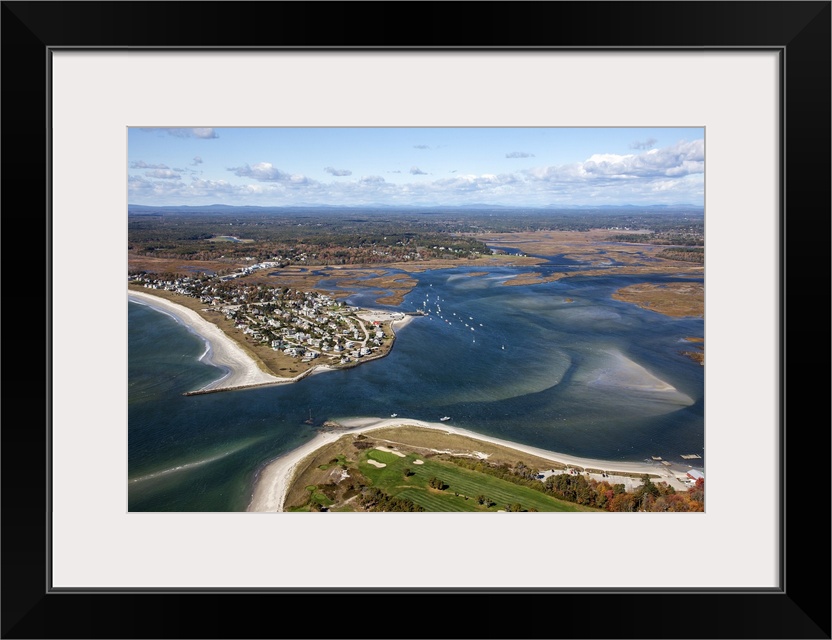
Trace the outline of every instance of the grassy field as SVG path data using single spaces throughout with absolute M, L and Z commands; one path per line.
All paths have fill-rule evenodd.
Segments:
M 402 448 L 404 450 L 427 453 L 442 451 L 456 455 L 486 457 L 490 462 L 498 464 L 507 463 L 512 465 L 520 461 L 529 466 L 541 469 L 552 468 L 564 468 L 564 465 L 523 452 L 469 437 L 416 426 L 397 426 L 399 427 L 377 429 L 368 434 L 373 440 L 385 445 Z
M 405 498 L 431 512 L 466 512 L 518 510 L 547 512 L 590 511 L 594 510 L 557 499 L 537 490 L 486 474 L 460 467 L 449 460 L 452 455 L 472 456 L 472 452 L 487 448 L 490 461 L 513 464 L 522 460 L 531 466 L 544 461 L 513 450 L 459 436 L 416 428 L 402 427 L 373 432 L 366 437 L 347 435 L 317 451 L 303 462 L 287 494 L 288 511 L 305 511 L 313 503 L 334 511 L 360 511 L 359 490 L 360 485 L 376 488 L 395 498 Z M 437 489 L 429 483 L 435 478 L 442 481 L 443 489 Z M 478 501 L 479 495 L 488 498 L 486 505 Z M 439 447 L 448 453 L 437 453 L 434 449 Z M 396 438 L 395 444 L 390 444 L 392 436 Z M 550 463 L 538 468 L 550 468 Z M 388 437 L 376 439 L 376 435 Z
M 364 461 L 358 462 L 361 473 L 371 480 L 374 486 L 395 497 L 405 497 L 429 511 L 451 512 L 456 511 L 491 511 L 506 510 L 509 505 L 519 504 L 523 510 L 536 509 L 540 511 L 573 511 L 586 510 L 574 504 L 561 501 L 536 490 L 471 470 L 458 467 L 451 462 L 435 459 L 428 459 L 409 453 L 403 458 L 383 451 L 371 450 L 364 455 L 370 458 L 386 464 L 385 468 L 377 468 Z M 434 477 L 440 479 L 447 487 L 441 490 L 430 488 L 429 481 Z M 483 494 L 494 504 L 489 507 L 478 504 L 477 498 Z M 404 470 L 408 468 L 413 475 L 405 477 Z M 415 465 L 414 460 L 422 460 L 423 464 Z

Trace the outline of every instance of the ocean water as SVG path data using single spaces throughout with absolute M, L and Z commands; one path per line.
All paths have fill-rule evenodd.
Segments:
M 637 462 L 655 456 L 682 463 L 680 454 L 697 453 L 704 457 L 704 367 L 680 353 L 693 348 L 684 338 L 705 336 L 702 318 L 675 319 L 610 298 L 615 289 L 647 280 L 639 276 L 571 277 L 550 283 L 525 286 L 502 286 L 504 279 L 518 272 L 511 268 L 491 268 L 485 276 L 467 276 L 484 268 L 456 268 L 412 274 L 420 282 L 397 309 L 431 311 L 399 330 L 391 355 L 347 370 L 322 373 L 293 384 L 183 397 L 224 373 L 198 360 L 206 349 L 203 341 L 170 316 L 136 303 L 129 303 L 128 493 L 130 511 L 244 511 L 258 470 L 266 463 L 315 435 L 315 427 L 305 423 L 311 411 L 315 423 L 357 416 L 397 416 L 434 422 L 451 415 L 451 425 L 517 442 L 577 456 Z M 376 289 L 355 294 L 347 303 L 379 309 Z M 557 257 L 536 271 L 564 268 L 565 261 Z M 679 282 L 680 278 L 650 276 L 649 282 Z

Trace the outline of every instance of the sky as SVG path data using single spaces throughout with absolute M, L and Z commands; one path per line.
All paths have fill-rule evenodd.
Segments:
M 152 205 L 201 205 L 214 204 L 268 206 L 320 205 L 367 206 L 449 206 L 483 204 L 522 207 L 681 204 L 704 206 L 704 128 L 241 128 L 129 128 L 128 133 L 128 203 Z

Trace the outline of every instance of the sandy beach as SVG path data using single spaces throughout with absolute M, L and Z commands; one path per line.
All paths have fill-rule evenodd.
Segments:
M 616 472 L 655 475 L 678 490 L 686 490 L 685 485 L 676 478 L 679 472 L 662 466 L 639 462 L 617 462 L 571 456 L 480 434 L 445 424 L 408 419 L 366 417 L 338 421 L 346 430 L 322 433 L 300 447 L 268 463 L 260 472 L 255 484 L 251 501 L 246 511 L 253 512 L 283 512 L 285 497 L 299 463 L 315 451 L 348 433 L 357 434 L 379 429 L 401 426 L 417 426 L 468 437 L 530 454 L 565 465 L 586 468 L 603 469 L 614 476 Z
M 138 291 L 128 290 L 128 300 L 152 307 L 173 317 L 203 339 L 207 346 L 206 351 L 200 359 L 225 370 L 226 374 L 221 378 L 192 393 L 226 390 L 259 386 L 292 383 L 309 376 L 337 369 L 328 365 L 317 365 L 293 377 L 282 377 L 263 371 L 251 357 L 232 339 L 227 336 L 219 327 L 201 317 L 193 310 L 160 297 Z M 392 312 L 364 309 L 357 315 L 364 320 L 370 322 L 377 320 L 381 322 L 390 321 L 393 332 L 407 325 L 413 320 L 413 316 Z M 374 360 L 377 356 L 365 358 L 364 362 Z
M 338 439 L 347 433 L 355 434 L 385 428 L 400 426 L 417 426 L 459 435 L 520 451 L 565 465 L 586 468 L 602 469 L 610 473 L 649 474 L 658 476 L 676 489 L 687 488 L 677 478 L 678 470 L 643 462 L 616 462 L 571 456 L 480 434 L 440 422 L 436 423 L 404 418 L 385 418 L 368 417 L 347 419 L 338 422 L 345 429 L 320 434 L 300 447 L 268 463 L 259 473 L 247 512 L 279 512 L 283 510 L 286 494 L 299 463 L 319 448 Z M 215 391 L 266 385 L 291 383 L 310 375 L 334 369 L 326 365 L 320 365 L 292 378 L 281 377 L 262 371 L 254 360 L 233 340 L 226 335 L 215 325 L 205 320 L 192 310 L 162 298 L 141 292 L 128 291 L 128 300 L 152 307 L 173 317 L 206 341 L 206 350 L 201 359 L 226 371 L 224 376 L 202 388 L 198 392 Z M 413 320 L 413 316 L 393 317 L 400 315 L 371 310 L 364 312 L 366 320 L 392 321 L 392 327 L 401 328 Z M 632 479 L 623 477 L 622 481 L 633 483 Z
M 262 371 L 251 357 L 234 341 L 215 325 L 205 320 L 192 310 L 159 297 L 141 292 L 128 291 L 128 299 L 152 307 L 173 317 L 204 339 L 207 345 L 206 351 L 201 360 L 224 369 L 226 373 L 223 377 L 203 387 L 200 391 L 241 388 L 260 385 L 292 382 L 296 379 L 280 377 Z

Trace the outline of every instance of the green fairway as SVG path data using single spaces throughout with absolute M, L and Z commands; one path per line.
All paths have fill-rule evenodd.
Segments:
M 371 450 L 367 452 L 368 457 L 382 463 L 389 464 L 406 459 L 391 453 L 374 449 Z
M 523 510 L 535 509 L 542 512 L 575 511 L 596 511 L 591 509 L 562 501 L 531 488 L 515 484 L 509 481 L 459 467 L 452 463 L 434 459 L 417 458 L 424 460 L 424 464 L 418 465 L 412 464 L 417 457 L 411 454 L 404 457 L 378 450 L 370 450 L 363 457 L 359 470 L 372 481 L 374 486 L 393 496 L 406 498 L 431 512 L 497 511 L 507 509 L 508 505 L 520 505 Z M 429 488 L 431 478 L 439 478 L 447 487 L 441 491 Z M 476 498 L 483 494 L 494 503 L 490 508 L 478 504 Z M 378 468 L 365 462 L 367 458 L 386 464 L 385 468 Z M 412 475 L 405 477 L 405 469 L 410 469 Z
M 470 498 L 466 502 L 462 496 L 456 497 L 452 492 L 448 494 L 447 490 L 441 494 L 414 488 L 408 488 L 399 491 L 396 496 L 408 499 L 422 507 L 427 511 L 432 512 L 466 512 L 485 511 L 484 507 L 477 505 L 476 500 Z

